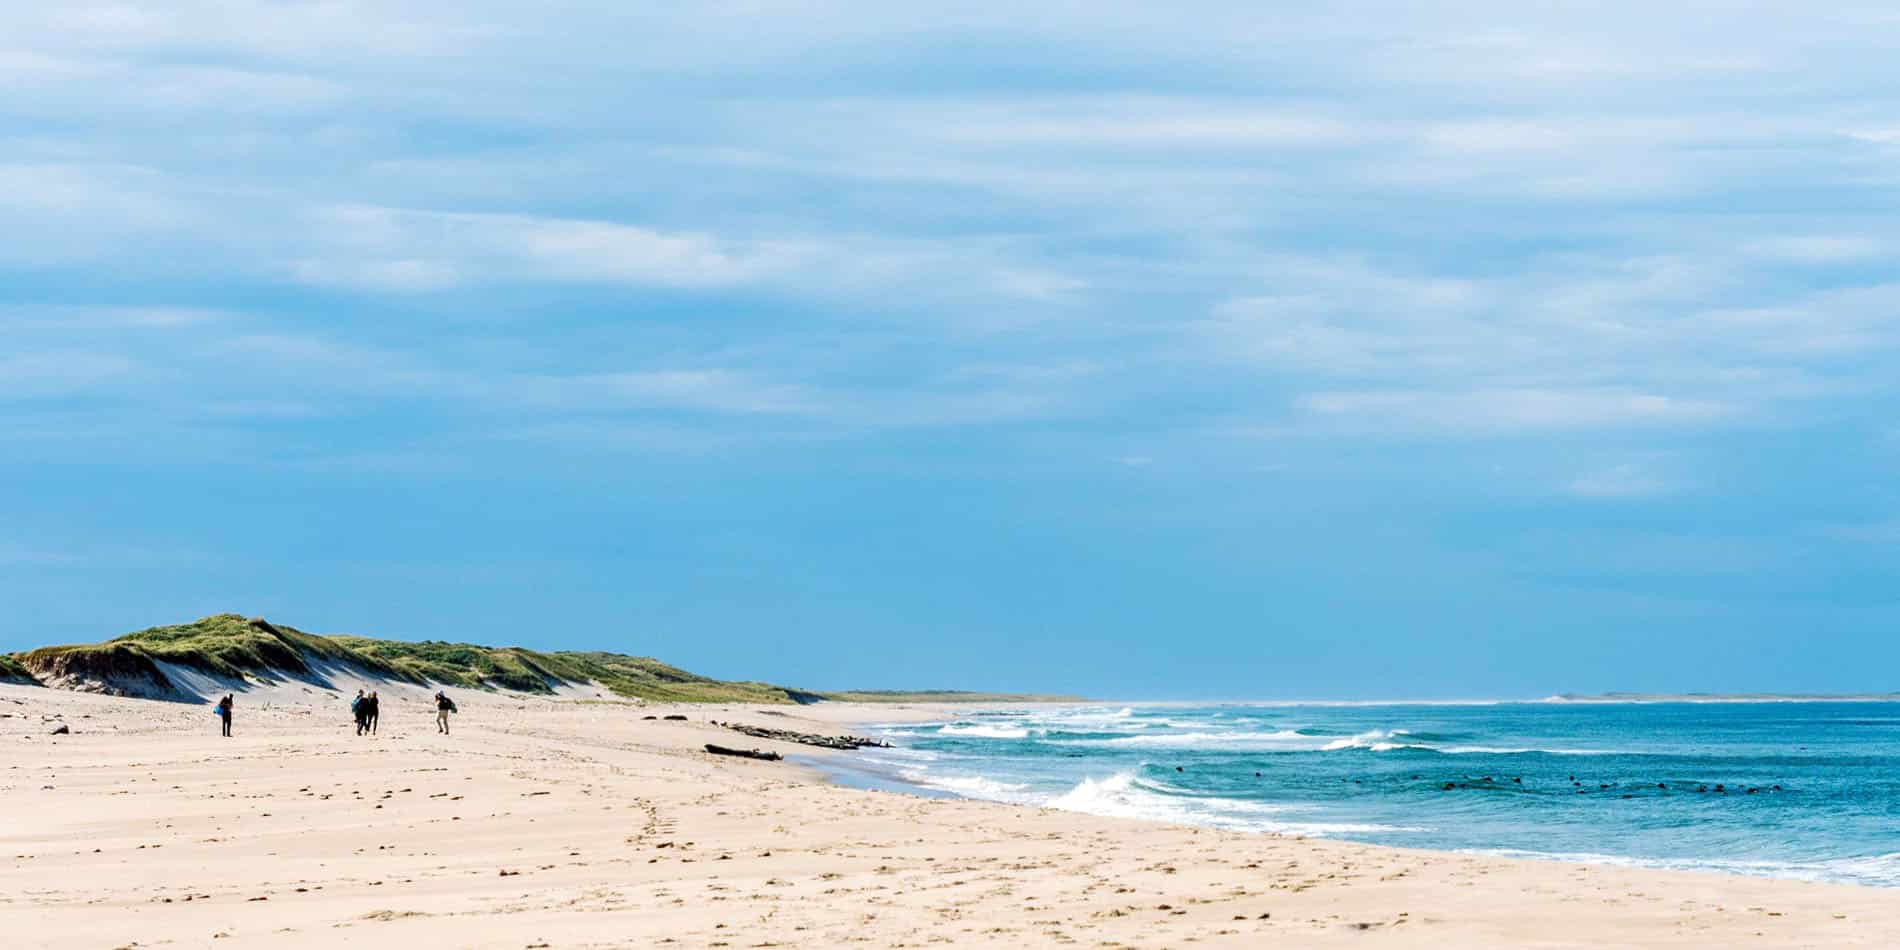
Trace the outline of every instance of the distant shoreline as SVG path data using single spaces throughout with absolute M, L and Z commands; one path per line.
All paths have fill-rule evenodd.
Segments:
M 1679 703 L 1692 704 L 1757 703 L 1843 703 L 1900 702 L 1900 693 L 1818 694 L 1707 694 L 1701 693 L 1671 694 L 1607 693 L 1590 695 L 1557 695 L 1536 702 L 1552 704 L 1641 704 Z
M 1070 705 L 1135 706 L 1224 706 L 1266 708 L 1329 707 L 1444 707 L 1511 706 L 1796 703 L 1900 703 L 1900 693 L 1838 694 L 1640 694 L 1607 693 L 1584 695 L 1563 694 L 1540 698 L 1432 699 L 1387 699 L 1365 700 L 1317 699 L 1146 699 L 1060 700 L 1055 702 Z

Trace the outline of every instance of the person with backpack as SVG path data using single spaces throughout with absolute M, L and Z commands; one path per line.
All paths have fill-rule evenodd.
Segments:
M 449 734 L 449 715 L 458 711 L 455 703 L 448 697 L 444 691 L 438 691 L 435 697 L 437 708 L 437 718 L 439 732 L 444 735 Z
M 216 707 L 216 711 L 221 720 L 222 732 L 222 737 L 232 737 L 232 724 L 234 704 L 234 695 L 229 693 L 219 701 Z
M 351 703 L 351 710 L 356 726 L 356 734 L 359 736 L 363 735 L 367 727 L 366 709 L 367 705 L 367 699 L 364 690 L 360 689 Z

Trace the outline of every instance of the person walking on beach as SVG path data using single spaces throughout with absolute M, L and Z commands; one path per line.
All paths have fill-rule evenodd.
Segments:
M 449 715 L 457 711 L 455 703 L 448 697 L 444 691 L 438 691 L 435 697 L 437 708 L 438 729 L 441 734 L 449 734 Z
M 379 702 L 377 692 L 371 691 L 365 702 L 365 720 L 368 732 L 372 735 L 376 733 L 379 714 Z
M 219 701 L 216 707 L 216 711 L 221 720 L 222 737 L 231 737 L 234 700 L 234 694 L 228 694 Z
M 356 726 L 356 733 L 359 737 L 364 734 L 367 726 L 366 710 L 367 706 L 367 699 L 364 690 L 360 689 L 351 703 L 351 710 Z

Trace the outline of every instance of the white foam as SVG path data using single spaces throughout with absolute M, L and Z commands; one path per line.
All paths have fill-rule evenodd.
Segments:
M 1470 699 L 1466 700 L 1290 700 L 1278 701 L 1266 700 L 1222 703 L 1221 705 L 1237 708 L 1282 709 L 1313 708 L 1376 708 L 1399 707 L 1483 707 L 1523 704 L 1521 700 Z
M 1540 754 L 1581 756 L 1625 754 L 1618 750 L 1602 749 L 1541 748 L 1507 748 L 1476 746 L 1455 746 L 1432 749 L 1445 754 L 1484 754 L 1501 755 Z
M 1203 730 L 1212 725 L 1225 728 L 1228 724 L 1212 723 L 1208 720 L 1197 719 L 1143 718 L 1119 721 L 1118 723 L 1105 724 L 1106 728 L 1124 730 L 1173 729 Z
M 940 727 L 938 734 L 943 735 L 978 738 L 1009 739 L 1027 738 L 1032 731 L 1025 727 L 1001 726 L 973 723 L 954 723 Z
M 1358 748 L 1385 751 L 1400 747 L 1404 744 L 1391 741 L 1398 737 L 1409 735 L 1408 730 L 1398 729 L 1396 730 L 1374 730 L 1329 742 L 1321 747 L 1321 751 L 1335 751 Z
M 1431 751 L 1449 755 L 1504 755 L 1537 754 L 1584 756 L 1625 754 L 1621 750 L 1556 747 L 1508 747 L 1473 745 L 1437 746 L 1411 738 L 1409 729 L 1375 729 L 1345 737 L 1327 739 L 1285 729 L 1270 732 L 1222 731 L 1153 732 L 1143 731 L 1097 738 L 1070 738 L 1049 740 L 1052 745 L 1193 750 L 1200 748 L 1233 750 L 1251 748 L 1296 751 L 1335 751 L 1364 750 L 1379 753 L 1407 750 Z M 938 736 L 1008 740 L 1044 736 L 1053 731 L 1111 731 L 1206 727 L 1205 721 L 1134 719 L 1132 706 L 1117 710 L 1088 712 L 1074 716 L 1016 720 L 1035 726 L 967 721 L 934 724 L 935 733 L 910 728 L 881 730 L 883 735 L 895 737 Z
M 1220 828 L 1228 830 L 1321 836 L 1332 834 L 1422 832 L 1430 829 L 1416 827 L 1342 822 L 1291 822 L 1264 817 L 1294 810 L 1293 806 L 1219 798 L 1188 797 L 1163 794 L 1164 785 L 1146 783 L 1133 772 L 1120 772 L 1099 780 L 1086 778 L 1065 793 L 1045 802 L 1046 807 L 1104 816 Z
M 949 754 L 928 750 L 897 746 L 885 748 L 868 748 L 860 750 L 862 755 L 872 759 L 886 759 L 919 762 L 934 762 L 944 758 Z
M 1808 861 L 1673 858 L 1640 858 L 1588 852 L 1541 852 L 1510 849 L 1484 850 L 1466 848 L 1466 853 L 1489 854 L 1501 856 L 1668 870 L 1709 872 L 1810 881 L 1820 881 L 1879 886 L 1900 886 L 1900 853 Z
M 1029 786 L 995 780 L 980 776 L 968 775 L 940 774 L 924 768 L 904 769 L 899 773 L 902 778 L 917 785 L 950 792 L 970 798 L 1018 804 L 1034 804 L 1034 796 L 1029 794 Z
M 1044 721 L 1069 723 L 1080 722 L 1114 722 L 1133 718 L 1135 714 L 1133 707 L 1122 707 L 1114 710 L 1104 707 L 1092 707 L 1055 711 L 1036 717 Z
M 1294 742 L 1311 742 L 1312 738 L 1290 730 L 1268 733 L 1235 732 L 1231 733 L 1209 733 L 1205 732 L 1132 735 L 1112 738 L 1064 740 L 1056 744 L 1186 749 L 1214 746 L 1227 747 L 1258 745 L 1277 747 Z
M 1120 772 L 1101 780 L 1085 778 L 1068 792 L 1048 802 L 1049 807 L 1095 814 L 1115 815 L 1123 817 L 1146 817 L 1139 808 L 1131 803 L 1129 793 L 1135 778 L 1133 772 Z
M 1119 731 L 1147 728 L 1149 723 L 1135 719 L 1134 707 L 1123 707 L 1118 709 L 1092 708 L 1059 711 L 1026 717 L 1021 721 L 1051 730 L 1072 731 Z

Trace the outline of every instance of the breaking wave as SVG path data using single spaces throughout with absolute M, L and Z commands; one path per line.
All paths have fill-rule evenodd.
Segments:
M 1397 737 L 1410 735 L 1407 730 L 1374 730 L 1329 742 L 1321 747 L 1321 751 L 1336 751 L 1345 749 L 1362 748 L 1378 751 L 1386 751 L 1402 747 L 1405 743 L 1393 742 Z
M 1344 704 L 1334 706 L 1154 705 L 972 709 L 928 723 L 890 724 L 877 731 L 899 747 L 858 753 L 881 774 L 942 793 L 1106 816 L 1258 832 L 1350 837 L 1388 844 L 1654 867 L 1900 887 L 1900 853 L 1885 835 L 1887 791 L 1900 781 L 1900 752 L 1889 731 L 1900 722 L 1900 702 L 1888 708 L 1732 704 L 1694 707 L 1579 704 L 1516 704 L 1502 709 Z
M 1202 732 L 1122 736 L 1118 737 L 1084 740 L 1074 740 L 1069 744 L 1172 749 L 1191 749 L 1209 747 L 1229 747 L 1261 744 L 1279 745 L 1291 742 L 1305 741 L 1309 738 L 1293 731 L 1279 731 L 1270 733 L 1208 733 Z
M 1099 780 L 1087 777 L 1066 792 L 1043 803 L 1046 807 L 1101 816 L 1196 825 L 1241 831 L 1312 835 L 1419 832 L 1430 829 L 1370 823 L 1311 821 L 1289 821 L 1274 817 L 1300 809 L 1294 806 L 1216 797 L 1190 797 L 1175 787 L 1141 778 L 1137 773 L 1127 770 Z
M 971 798 L 1017 804 L 1036 804 L 1035 797 L 1029 793 L 1029 786 L 972 775 L 939 774 L 925 769 L 907 769 L 899 773 L 905 780 L 918 785 Z
M 1033 732 L 1041 732 L 1024 727 L 992 725 L 973 723 L 954 723 L 940 727 L 938 735 L 978 738 L 1007 739 L 1020 739 L 1029 737 Z

